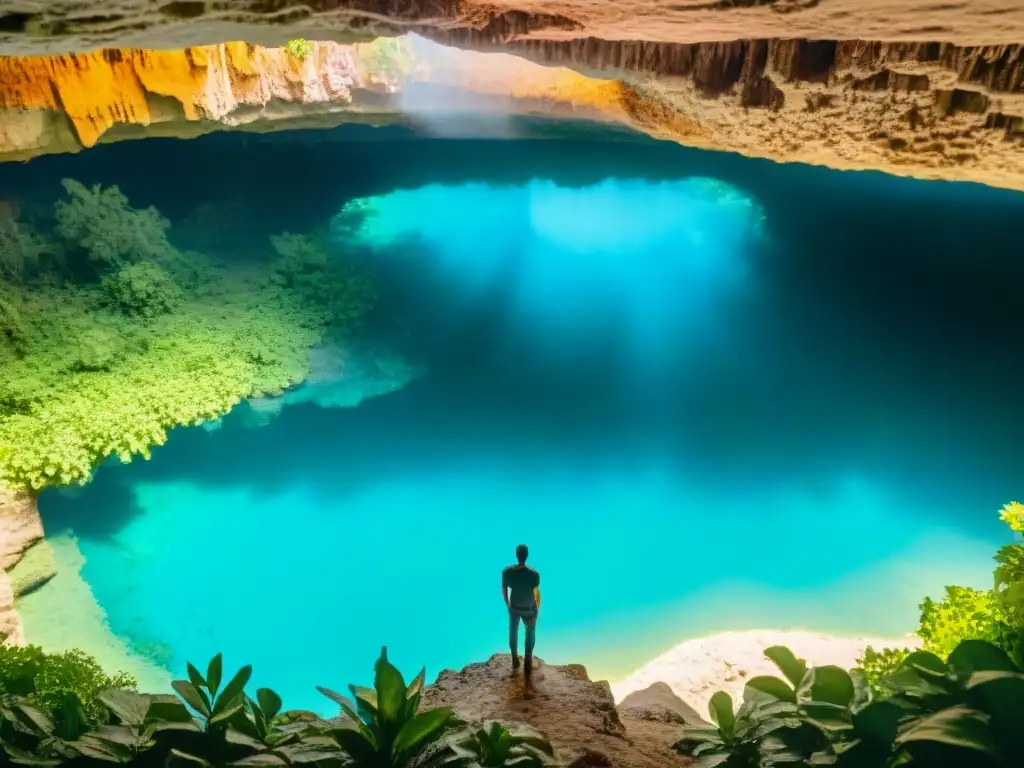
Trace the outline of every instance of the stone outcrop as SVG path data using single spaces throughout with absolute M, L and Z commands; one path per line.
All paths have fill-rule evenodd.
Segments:
M 680 725 L 703 727 L 708 725 L 707 720 L 674 693 L 669 685 L 663 682 L 655 682 L 647 688 L 632 692 L 619 702 L 617 709 L 621 717 L 640 721 L 661 722 Z
M 435 683 L 424 690 L 423 703 L 426 707 L 451 706 L 462 719 L 475 723 L 498 720 L 514 731 L 517 726 L 537 731 L 549 739 L 568 768 L 665 768 L 688 765 L 689 761 L 671 750 L 670 746 L 678 735 L 678 724 L 620 718 L 607 682 L 591 682 L 585 668 L 579 665 L 549 666 L 535 659 L 534 681 L 537 693 L 530 699 L 523 698 L 522 680 L 511 677 L 511 658 L 507 655 L 495 655 L 488 662 L 470 665 L 458 672 L 448 670 L 441 672 Z
M 867 39 L 898 41 L 942 40 L 964 45 L 1021 43 L 1024 39 L 1024 12 L 1018 0 L 920 3 L 915 0 L 581 0 L 511 0 L 498 4 L 484 0 L 170 0 L 119 0 L 115 3 L 92 0 L 0 0 L 0 53 L 35 54 L 63 53 L 109 47 L 181 48 L 238 39 L 273 47 L 295 37 L 345 42 L 373 35 L 457 30 L 492 44 L 522 39 L 669 42 L 712 42 L 758 38 Z
M 601 39 L 581 20 L 477 12 L 470 21 L 446 23 L 417 24 L 413 9 L 406 9 L 405 25 L 448 45 L 477 50 L 514 52 L 521 58 L 429 54 L 430 64 L 411 74 L 408 85 L 428 84 L 463 94 L 462 103 L 480 109 L 614 122 L 687 145 L 845 169 L 871 169 L 931 179 L 964 180 L 1024 190 L 1024 27 L 1015 43 L 1005 42 L 1001 23 L 1015 24 L 1017 13 L 993 13 L 993 34 L 979 39 L 933 33 L 912 42 L 766 36 L 750 3 L 728 3 L 748 6 L 746 37 L 689 42 L 689 32 L 677 39 Z M 330 126 L 345 122 L 420 124 L 399 91 L 374 75 L 366 45 L 316 44 L 302 61 L 280 49 L 266 49 L 250 43 L 230 43 L 175 50 L 118 49 L 47 57 L 0 58 L 0 159 L 23 160 L 44 153 L 75 151 L 101 141 L 158 136 L 189 137 L 224 128 L 255 130 Z M 162 30 L 199 35 L 210 15 L 204 12 L 188 22 L 153 19 L 153 35 Z M 249 15 L 220 15 L 217 29 L 234 35 L 263 19 L 255 10 Z M 336 11 L 321 17 L 320 37 L 332 29 L 331 24 L 361 18 L 357 11 Z M 114 26 L 102 40 L 120 43 L 137 39 Z M 809 18 L 810 11 L 793 7 L 786 17 Z M 786 3 L 776 3 L 768 13 L 773 20 Z M 701 18 L 711 18 L 719 11 L 706 9 Z
M 17 567 L 26 553 L 44 542 L 42 525 L 34 496 L 24 491 L 13 491 L 0 482 L 0 634 L 6 636 L 6 642 L 19 645 L 25 642 L 24 631 L 21 619 L 15 608 L 16 584 L 8 575 L 11 570 Z

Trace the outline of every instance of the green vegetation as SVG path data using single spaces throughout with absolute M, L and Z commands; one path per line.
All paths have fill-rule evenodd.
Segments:
M 100 700 L 100 694 L 105 690 L 113 688 L 134 689 L 137 683 L 130 675 L 119 673 L 112 676 L 106 675 L 94 659 L 78 650 L 48 654 L 37 646 L 16 647 L 0 644 L 0 697 L 6 699 L 11 696 L 23 698 L 27 704 L 46 710 L 58 733 L 66 733 L 77 728 L 81 722 L 97 727 L 109 722 L 108 714 Z
M 372 76 L 391 81 L 400 81 L 413 72 L 415 61 L 414 54 L 408 41 L 400 37 L 391 38 L 385 37 L 380 37 L 365 46 L 365 50 L 360 55 L 363 65 Z
M 388 661 L 385 648 L 377 662 L 374 689 L 350 686 L 355 701 L 323 688 L 319 689 L 341 707 L 342 717 L 326 721 L 308 711 L 283 711 L 283 700 L 269 688 L 258 688 L 253 699 L 245 691 L 253 670 L 245 665 L 225 682 L 221 655 L 212 658 L 204 674 L 191 664 L 187 665 L 188 679 L 172 683 L 178 696 L 142 694 L 123 686 L 122 678 L 104 678 L 109 685 L 101 690 L 79 685 L 82 676 L 65 667 L 57 666 L 65 681 L 61 700 L 36 696 L 41 674 L 31 663 L 14 657 L 28 649 L 4 649 L 0 657 L 0 681 L 13 680 L 15 688 L 0 690 L 0 739 L 6 764 L 41 766 L 118 764 L 194 768 L 314 765 L 331 768 L 418 768 L 428 766 L 508 768 L 540 768 L 552 762 L 552 746 L 538 737 L 513 736 L 499 724 L 480 731 L 458 730 L 464 726 L 447 707 L 420 711 L 419 707 L 425 671 L 407 687 L 400 672 Z M 80 670 L 96 664 L 80 654 L 71 654 Z M 59 712 L 77 712 L 78 717 L 59 719 Z
M 1006 768 L 1020 765 L 1024 749 L 1024 612 L 1021 601 L 1024 584 L 1024 544 L 1014 543 L 999 549 L 993 590 L 948 586 L 943 601 L 923 600 L 919 631 L 925 650 L 894 649 L 868 650 L 851 673 L 834 666 L 810 667 L 782 646 L 764 651 L 784 675 L 755 677 L 746 683 L 743 705 L 735 712 L 731 698 L 720 691 L 711 699 L 709 711 L 716 728 L 686 728 L 675 746 L 679 752 L 697 758 L 697 767 L 754 768 L 783 764 L 797 768 L 830 764 L 844 768 L 893 768 L 912 765 L 924 768 Z M 1000 517 L 1018 532 L 1023 505 L 1013 503 L 1004 508 Z
M 840 768 L 886 768 L 911 765 L 932 768 L 999 768 L 1019 765 L 1024 746 L 1024 673 L 1003 651 L 982 640 L 967 640 L 958 645 L 947 661 L 923 650 L 911 654 L 883 682 L 892 694 L 883 699 L 874 698 L 862 672 L 849 673 L 837 667 L 808 667 L 799 675 L 779 659 L 793 657 L 786 648 L 769 648 L 765 654 L 776 662 L 786 679 L 771 677 L 753 678 L 746 686 L 743 705 L 734 713 L 731 697 L 719 691 L 708 706 L 716 728 L 686 728 L 675 746 L 678 751 L 697 758 L 696 766 L 746 768 L 785 764 L 794 768 L 831 764 Z
M 450 744 L 452 752 L 446 764 L 462 766 L 466 768 L 503 768 L 507 766 L 516 766 L 516 768 L 542 768 L 550 763 L 554 756 L 550 743 L 535 734 L 512 733 L 499 723 L 493 722 L 484 727 L 467 731 L 463 737 L 454 739 Z
M 376 299 L 368 278 L 327 255 L 313 238 L 285 233 L 246 265 L 223 263 L 208 255 L 177 250 L 168 238 L 169 224 L 155 208 L 135 209 L 117 188 L 88 187 L 66 179 L 68 197 L 55 205 L 52 231 L 40 231 L 24 223 L 9 221 L 0 226 L 0 465 L 0 479 L 13 486 L 32 487 L 86 482 L 97 463 L 113 454 L 126 461 L 165 441 L 168 428 L 217 418 L 246 397 L 278 393 L 306 377 L 309 347 L 349 331 Z
M 291 56 L 301 61 L 305 60 L 313 52 L 313 47 L 311 43 L 306 40 L 301 38 L 289 40 L 284 49 Z
M 1011 655 L 1019 665 L 1024 666 L 1024 545 L 1016 543 L 1003 546 L 994 557 L 998 565 L 994 572 L 994 585 L 992 590 L 980 590 L 958 586 L 947 586 L 943 600 L 924 599 L 920 606 L 921 613 L 917 633 L 925 650 L 945 658 L 964 640 L 976 639 L 990 642 Z M 865 672 L 870 683 L 874 684 L 890 672 L 911 653 L 910 649 L 885 649 L 879 651 L 869 648 L 857 665 Z M 1024 505 L 1012 501 L 1001 510 L 1000 517 L 1016 533 L 1024 529 Z

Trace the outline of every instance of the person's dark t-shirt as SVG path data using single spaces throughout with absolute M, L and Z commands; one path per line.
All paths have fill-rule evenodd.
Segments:
M 534 589 L 539 587 L 540 581 L 539 572 L 525 565 L 515 565 L 504 568 L 502 576 L 502 586 L 510 589 L 510 607 L 519 610 L 535 610 L 537 606 L 534 594 Z

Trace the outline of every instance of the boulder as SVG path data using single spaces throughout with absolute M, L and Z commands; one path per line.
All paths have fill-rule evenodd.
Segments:
M 532 677 L 536 693 L 528 699 L 524 695 L 522 673 L 513 677 L 510 656 L 502 653 L 483 663 L 471 664 L 460 671 L 444 670 L 435 683 L 424 690 L 423 707 L 449 706 L 463 719 L 473 723 L 497 720 L 514 731 L 517 727 L 538 732 L 551 741 L 562 761 L 570 768 L 669 768 L 688 764 L 689 760 L 673 752 L 669 747 L 678 735 L 678 726 L 651 722 L 625 722 L 620 718 L 608 683 L 591 681 L 582 665 L 557 666 L 535 659 Z
M 687 704 L 675 694 L 669 685 L 663 682 L 656 682 L 648 687 L 629 694 L 618 704 L 618 711 L 621 717 L 627 719 L 675 724 L 699 727 L 706 727 L 711 725 L 699 715 L 696 710 Z

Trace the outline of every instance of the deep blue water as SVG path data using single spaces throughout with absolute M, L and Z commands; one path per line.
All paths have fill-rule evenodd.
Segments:
M 420 141 L 391 132 L 341 132 L 127 144 L 0 169 L 0 192 L 54 197 L 60 176 L 119 184 L 136 204 L 155 204 L 176 220 L 203 201 L 234 200 L 248 214 L 223 225 L 240 249 L 278 231 L 325 227 L 349 199 L 377 195 L 367 263 L 377 272 L 387 309 L 408 330 L 407 349 L 430 370 L 402 391 L 345 410 L 295 405 L 266 427 L 250 429 L 234 414 L 220 430 L 178 429 L 150 461 L 104 468 L 80 496 L 43 493 L 41 504 L 48 532 L 73 529 L 88 560 L 84 571 L 115 632 L 138 643 L 168 647 L 175 670 L 223 650 L 230 664 L 248 663 L 293 706 L 318 706 L 312 686 L 365 681 L 384 642 L 405 669 L 459 666 L 501 650 L 506 634 L 496 575 L 521 540 L 530 544 L 546 598 L 537 651 L 550 660 L 584 662 L 598 674 L 619 675 L 688 636 L 731 628 L 801 626 L 834 632 L 899 633 L 913 629 L 919 597 L 949 583 L 988 583 L 993 548 L 1004 539 L 995 511 L 1020 493 L 1024 330 L 1019 320 L 1021 193 L 781 165 L 655 143 Z

